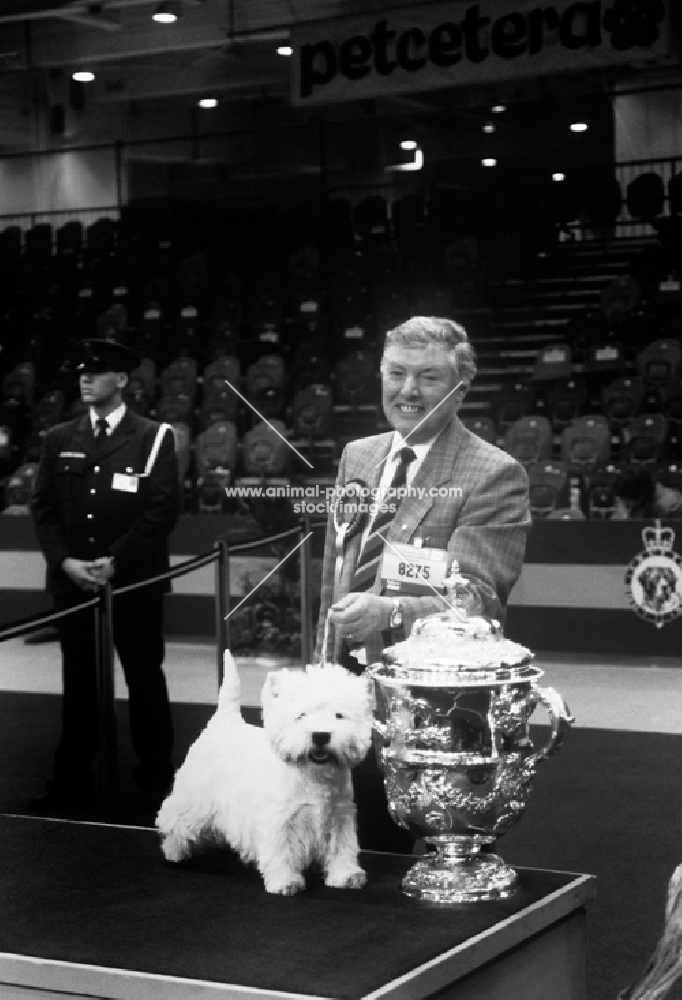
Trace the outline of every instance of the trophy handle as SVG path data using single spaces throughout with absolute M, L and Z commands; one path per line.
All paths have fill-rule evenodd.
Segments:
M 547 743 L 527 761 L 532 767 L 541 760 L 557 752 L 563 744 L 570 727 L 575 720 L 570 711 L 563 697 L 553 688 L 534 687 L 533 691 L 538 701 L 547 711 L 550 717 L 552 731 Z

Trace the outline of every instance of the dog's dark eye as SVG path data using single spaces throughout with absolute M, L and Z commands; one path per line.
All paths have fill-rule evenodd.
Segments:
M 341 713 L 336 712 L 335 717 L 338 719 L 343 719 L 346 717 Z

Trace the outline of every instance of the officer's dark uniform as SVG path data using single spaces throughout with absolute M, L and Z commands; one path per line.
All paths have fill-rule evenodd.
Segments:
M 48 564 L 48 581 L 58 609 L 83 602 L 91 596 L 76 586 L 60 567 L 66 556 L 89 561 L 107 555 L 115 558 L 114 588 L 157 575 L 169 567 L 167 539 L 176 521 L 179 508 L 179 487 L 173 432 L 166 428 L 155 462 L 148 476 L 142 475 L 160 425 L 127 409 L 119 425 L 100 442 L 95 439 L 89 413 L 50 429 L 46 434 L 32 504 L 36 532 Z M 113 638 L 128 685 L 131 737 L 141 764 L 135 773 L 152 800 L 167 789 L 172 776 L 172 721 L 164 673 L 163 596 L 169 584 L 156 584 L 113 599 Z M 92 793 L 92 764 L 97 750 L 97 719 L 94 616 L 91 608 L 61 620 L 59 630 L 63 659 L 63 733 L 55 757 L 54 795 L 76 802 Z M 131 351 L 126 368 L 118 355 L 109 363 L 108 348 L 99 348 L 91 341 L 91 371 L 128 371 L 139 359 Z

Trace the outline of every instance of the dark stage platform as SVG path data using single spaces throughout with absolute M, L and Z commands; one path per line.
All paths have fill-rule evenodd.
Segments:
M 312 879 L 306 892 L 289 898 L 266 895 L 256 870 L 242 865 L 230 850 L 176 866 L 163 861 L 156 833 L 149 829 L 0 815 L 0 895 L 3 913 L 0 925 L 0 995 L 4 999 L 69 995 L 137 1000 L 203 1000 L 244 996 L 414 1000 L 439 993 L 439 997 L 576 1000 L 585 996 L 584 905 L 595 894 L 592 876 L 519 868 L 520 889 L 511 900 L 447 907 L 425 907 L 401 895 L 400 880 L 413 860 L 407 856 L 362 852 L 370 882 L 362 891 L 329 889 Z

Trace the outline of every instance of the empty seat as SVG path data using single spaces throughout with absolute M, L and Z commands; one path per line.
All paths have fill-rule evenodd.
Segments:
M 584 472 L 609 462 L 611 455 L 611 428 L 604 414 L 586 414 L 577 418 L 563 430 L 561 441 L 561 457 L 568 467 Z
M 286 441 L 286 427 L 281 420 L 274 419 L 266 423 L 260 423 L 248 431 L 244 437 L 243 443 L 242 466 L 243 471 L 246 476 L 256 476 L 261 478 L 283 476 L 287 471 L 291 452 Z
M 528 466 L 539 461 L 547 461 L 551 459 L 552 443 L 552 430 L 548 419 L 540 415 L 530 415 L 520 418 L 509 427 L 504 436 L 504 448 L 523 465 Z
M 550 386 L 546 395 L 546 409 L 548 418 L 554 431 L 560 432 L 582 413 L 587 403 L 587 387 L 584 381 L 571 378 L 566 380 L 562 379 Z
M 682 367 L 682 347 L 679 340 L 671 338 L 663 338 L 655 341 L 638 353 L 636 360 L 636 366 L 638 374 L 649 381 L 663 385 L 670 380 L 678 378 Z
M 602 408 L 607 419 L 612 428 L 617 429 L 629 422 L 639 411 L 645 390 L 644 380 L 640 377 L 623 376 L 615 380 L 602 391 Z
M 332 401 L 331 386 L 322 384 L 312 384 L 298 391 L 294 398 L 293 410 L 294 428 L 295 433 L 305 438 L 328 438 L 331 432 L 332 418 Z
M 533 381 L 555 381 L 561 379 L 570 379 L 572 372 L 572 364 L 571 351 L 569 345 L 564 343 L 554 343 L 544 347 L 539 351 L 531 377 Z
M 559 506 L 565 506 L 568 502 L 568 477 L 565 465 L 560 462 L 535 462 L 527 468 L 529 479 L 529 498 L 531 514 L 536 518 L 542 518 L 546 517 Z
M 667 421 L 663 414 L 650 413 L 637 415 L 622 431 L 622 445 L 623 455 L 632 466 L 645 466 L 654 466 L 664 458 L 664 448 L 668 430 Z
M 195 359 L 187 356 L 175 358 L 161 373 L 161 389 L 163 395 L 170 395 L 177 392 L 185 393 L 194 401 L 196 393 L 196 379 L 197 365 Z

